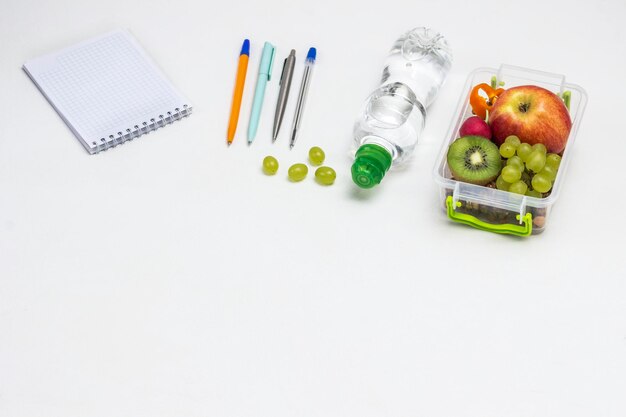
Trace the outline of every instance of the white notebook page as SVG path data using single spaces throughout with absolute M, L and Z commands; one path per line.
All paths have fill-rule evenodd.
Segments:
M 122 30 L 117 30 L 70 47 L 26 62 L 23 67 L 29 75 L 91 154 L 141 135 L 187 115 L 191 112 L 191 106 L 187 99 L 180 94 L 153 62 L 129 32 Z

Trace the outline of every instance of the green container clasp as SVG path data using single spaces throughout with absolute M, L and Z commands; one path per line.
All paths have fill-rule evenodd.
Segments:
M 504 224 L 493 224 L 485 222 L 471 215 L 464 213 L 458 213 L 455 208 L 462 206 L 461 202 L 456 202 L 456 207 L 452 196 L 448 196 L 446 200 L 447 214 L 450 219 L 456 222 L 469 225 L 478 229 L 495 233 L 504 234 L 509 234 L 519 236 L 530 236 L 532 232 L 532 213 L 526 213 L 521 219 L 522 225 Z M 520 218 L 519 213 L 516 217 L 519 222 Z

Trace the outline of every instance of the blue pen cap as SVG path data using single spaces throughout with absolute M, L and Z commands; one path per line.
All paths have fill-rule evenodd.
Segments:
M 306 59 L 308 61 L 313 61 L 313 63 L 316 59 L 316 49 L 315 47 L 311 47 L 308 52 Z
M 250 55 L 249 50 L 250 52 L 250 43 L 249 39 L 245 39 L 242 45 L 240 55 Z
M 271 77 L 275 53 L 275 48 L 270 42 L 265 42 L 261 59 L 259 70 L 259 74 L 266 74 L 269 80 Z

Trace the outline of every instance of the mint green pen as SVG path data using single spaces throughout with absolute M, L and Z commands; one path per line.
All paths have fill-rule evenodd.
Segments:
M 271 75 L 275 52 L 274 46 L 268 42 L 265 42 L 259 68 L 259 72 L 251 112 L 247 135 L 248 139 L 248 144 L 251 144 L 256 135 L 260 118 L 267 82 L 271 79 Z

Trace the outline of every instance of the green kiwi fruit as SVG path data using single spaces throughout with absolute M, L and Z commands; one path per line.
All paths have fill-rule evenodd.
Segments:
M 460 181 L 480 185 L 484 185 L 496 179 L 500 172 L 502 167 L 501 157 L 497 145 L 485 138 L 478 136 L 465 136 L 455 140 L 449 147 L 447 155 L 447 160 L 449 168 L 454 178 Z

